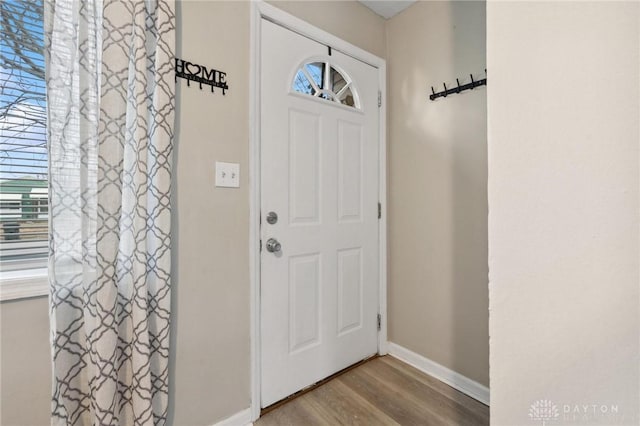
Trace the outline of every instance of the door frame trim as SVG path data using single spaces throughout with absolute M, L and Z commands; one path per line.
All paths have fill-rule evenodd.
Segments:
M 379 114 L 379 199 L 381 203 L 381 218 L 379 222 L 379 312 L 382 316 L 381 328 L 378 334 L 378 354 L 383 355 L 387 354 L 387 191 L 386 107 L 386 61 L 331 34 L 317 28 L 302 20 L 260 0 L 251 2 L 250 19 L 250 98 L 250 142 L 249 146 L 250 218 L 249 250 L 250 258 L 250 317 L 251 385 L 251 415 L 253 422 L 259 418 L 261 409 L 260 404 L 261 387 L 260 306 L 260 209 L 261 202 L 260 175 L 260 84 L 261 32 L 261 22 L 263 18 L 278 24 L 292 31 L 314 40 L 370 65 L 378 69 L 379 88 L 382 98 Z

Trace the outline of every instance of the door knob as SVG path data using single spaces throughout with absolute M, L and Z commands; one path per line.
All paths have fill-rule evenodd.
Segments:
M 279 252 L 281 249 L 281 245 L 276 239 L 272 238 L 269 238 L 266 243 L 266 247 L 267 251 L 272 253 Z

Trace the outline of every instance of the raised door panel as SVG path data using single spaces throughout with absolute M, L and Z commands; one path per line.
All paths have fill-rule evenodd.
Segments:
M 363 147 L 362 126 L 359 124 L 338 120 L 338 219 L 339 223 L 351 222 L 357 222 L 361 221 L 362 204 L 362 161 Z
M 321 159 L 320 142 L 321 121 L 318 115 L 312 113 L 291 109 L 289 113 L 289 216 L 291 224 L 318 224 L 320 220 L 321 201 L 320 186 L 320 163 Z
M 362 326 L 363 296 L 363 275 L 362 252 L 362 248 L 351 248 L 338 251 L 337 273 L 338 281 L 337 292 L 338 300 L 337 313 L 338 335 L 341 336 L 347 333 L 358 329 Z
M 290 353 L 296 353 L 317 345 L 320 341 L 321 308 L 320 291 L 321 268 L 320 253 L 294 256 L 289 258 L 289 345 Z

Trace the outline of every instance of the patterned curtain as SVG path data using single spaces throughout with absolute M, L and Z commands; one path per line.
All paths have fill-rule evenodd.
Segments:
M 52 425 L 133 425 L 164 424 L 167 416 L 170 303 L 170 195 L 175 92 L 174 71 L 175 17 L 173 0 L 45 0 L 46 71 L 50 168 L 50 305 L 53 373 Z

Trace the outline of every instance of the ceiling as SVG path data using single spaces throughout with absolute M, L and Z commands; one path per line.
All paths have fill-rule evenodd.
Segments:
M 377 14 L 387 19 L 388 19 L 394 16 L 410 6 L 416 1 L 414 0 L 357 0 L 361 3 L 370 9 Z

